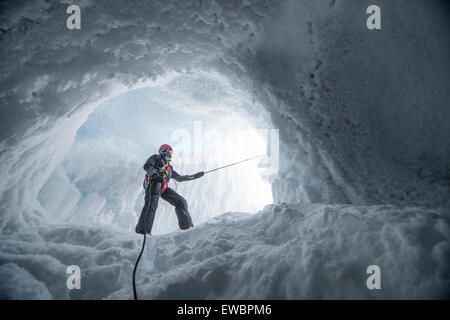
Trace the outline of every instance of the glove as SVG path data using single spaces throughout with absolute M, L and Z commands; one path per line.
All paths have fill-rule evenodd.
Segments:
M 200 172 L 199 172 L 195 174 L 194 173 L 194 178 L 197 179 L 203 176 L 204 174 L 204 172 L 202 171 Z

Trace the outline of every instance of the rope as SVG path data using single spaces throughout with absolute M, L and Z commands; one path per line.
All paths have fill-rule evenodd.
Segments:
M 240 161 L 227 165 L 214 169 L 207 171 L 204 172 L 204 174 L 208 173 L 225 168 L 231 166 L 238 164 L 242 162 L 248 161 L 256 158 L 259 157 L 263 156 L 263 154 L 256 156 L 246 159 Z
M 135 276 L 137 268 L 143 253 L 145 247 L 146 239 L 146 225 L 147 223 L 148 207 L 147 210 L 145 214 L 144 225 L 144 237 L 141 250 L 134 267 L 132 278 L 132 282 L 133 290 L 134 300 L 138 300 L 137 291 L 136 292 Z M 147 187 L 150 193 L 150 183 Z M 150 194 L 148 195 L 151 196 Z
M 138 300 L 135 282 L 135 276 L 138 265 L 144 250 L 145 245 L 146 241 L 146 220 L 145 218 L 144 230 L 144 237 L 142 247 L 139 255 L 134 267 L 132 279 L 133 290 L 134 300 Z M 145 217 L 146 218 L 147 217 L 147 213 Z

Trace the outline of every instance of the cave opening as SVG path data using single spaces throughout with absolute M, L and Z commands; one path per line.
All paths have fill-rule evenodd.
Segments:
M 91 113 L 77 131 L 73 145 L 39 191 L 38 198 L 50 223 L 90 223 L 107 225 L 126 231 L 133 231 L 143 205 L 142 179 L 145 173 L 142 167 L 148 157 L 157 152 L 159 145 L 167 143 L 174 147 L 173 167 L 179 174 L 190 174 L 200 171 L 205 171 L 254 156 L 267 154 L 269 133 L 272 126 L 270 118 L 262 106 L 243 88 L 234 84 L 221 73 L 201 72 L 180 73 L 162 85 L 129 90 L 104 101 Z M 180 183 L 171 180 L 169 186 L 186 198 L 194 223 L 199 224 L 225 212 L 233 211 L 254 213 L 273 202 L 270 180 L 262 163 L 263 157 L 207 174 L 201 179 Z M 174 208 L 164 201 L 160 201 L 154 224 L 153 233 L 165 233 L 177 230 L 178 226 Z

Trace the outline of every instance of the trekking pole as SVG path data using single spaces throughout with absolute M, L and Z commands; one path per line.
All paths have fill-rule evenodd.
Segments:
M 265 154 L 261 154 L 261 155 L 256 156 L 246 159 L 240 161 L 227 165 L 217 168 L 207 171 L 204 172 L 204 174 L 219 170 L 227 167 L 231 166 L 247 161 L 263 156 Z

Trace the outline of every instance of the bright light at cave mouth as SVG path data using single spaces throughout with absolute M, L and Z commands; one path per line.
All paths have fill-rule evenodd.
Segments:
M 133 231 L 143 205 L 142 180 L 145 173 L 142 167 L 149 156 L 157 152 L 159 146 L 165 142 L 174 146 L 173 167 L 179 174 L 190 174 L 200 171 L 205 171 L 255 156 L 267 153 L 267 134 L 271 128 L 262 108 L 238 88 L 232 86 L 219 75 L 209 74 L 178 77 L 163 86 L 133 90 L 110 99 L 99 106 L 79 129 L 74 143 L 71 149 L 40 191 L 39 199 L 48 214 L 49 221 L 56 223 L 68 222 L 87 223 L 98 223 L 119 228 L 126 231 Z M 259 158 L 207 174 L 199 180 L 177 183 L 172 180 L 169 185 L 187 200 L 190 213 L 196 226 L 222 213 L 232 211 L 254 213 L 273 202 L 271 185 L 263 174 L 264 168 L 258 167 Z M 159 234 L 179 230 L 174 208 L 160 198 L 152 233 Z M 253 112 L 260 107 L 260 113 Z

